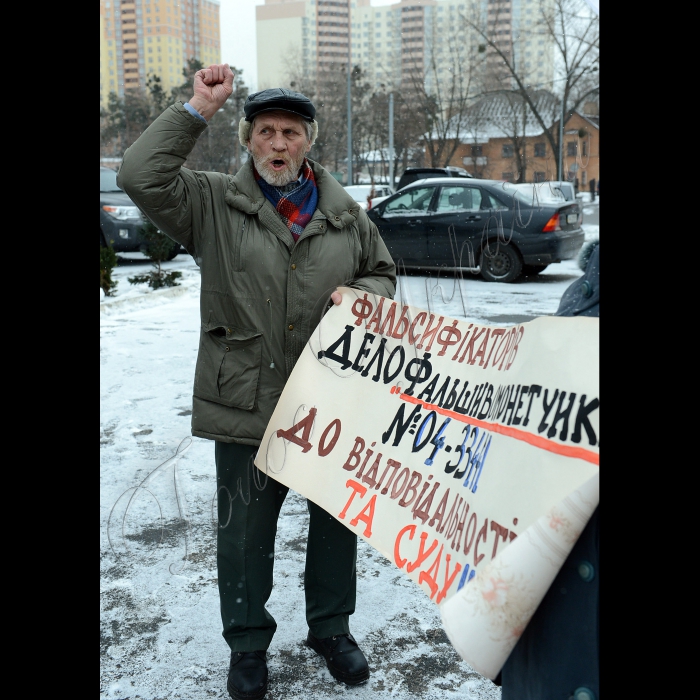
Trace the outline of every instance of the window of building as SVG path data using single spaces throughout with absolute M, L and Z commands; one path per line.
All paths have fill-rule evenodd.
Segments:
M 584 171 L 581 171 L 581 187 L 586 186 L 587 182 L 587 173 L 584 169 Z
M 479 157 L 483 155 L 483 146 L 481 145 L 472 145 L 471 148 L 471 156 L 474 157 Z
M 514 149 L 512 144 L 503 144 L 502 149 L 502 157 L 507 158 L 513 157 L 514 153 Z
M 584 156 L 584 157 L 588 155 L 588 150 L 587 145 L 588 147 L 588 142 L 584 140 L 582 143 L 582 156 Z
M 567 156 L 575 156 L 577 151 L 577 145 L 575 141 L 571 141 L 567 143 Z
M 534 157 L 546 157 L 546 142 L 538 142 L 534 144 Z
M 534 176 L 534 181 L 537 182 L 544 182 L 546 179 L 546 173 L 542 171 L 535 171 Z
M 510 172 L 502 172 L 502 177 L 501 179 L 508 182 L 512 180 L 513 178 L 513 172 L 508 171 Z

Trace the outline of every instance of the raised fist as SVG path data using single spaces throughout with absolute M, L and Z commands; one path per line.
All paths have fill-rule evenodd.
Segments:
M 196 72 L 194 78 L 194 95 L 189 101 L 190 105 L 196 109 L 207 121 L 221 108 L 233 91 L 234 74 L 228 64 L 215 64 Z

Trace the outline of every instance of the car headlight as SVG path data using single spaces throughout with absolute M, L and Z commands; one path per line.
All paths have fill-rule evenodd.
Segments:
M 134 206 L 110 206 L 106 205 L 101 208 L 114 218 L 121 221 L 128 220 L 140 220 L 141 218 L 140 210 Z

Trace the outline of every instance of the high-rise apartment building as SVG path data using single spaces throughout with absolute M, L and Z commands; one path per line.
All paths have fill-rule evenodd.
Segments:
M 114 92 L 122 98 L 126 89 L 145 88 L 148 75 L 158 75 L 166 92 L 183 82 L 182 71 L 190 58 L 196 58 L 206 65 L 220 62 L 219 0 L 100 0 L 100 82 L 101 104 L 106 105 L 109 93 Z
M 534 85 L 550 88 L 553 76 L 552 39 L 533 33 L 542 0 L 402 0 L 390 5 L 373 7 L 370 0 L 265 0 L 265 4 L 256 8 L 258 87 L 262 89 L 283 84 L 290 68 L 302 71 L 305 76 L 312 76 L 332 64 L 347 64 L 349 50 L 353 65 L 360 65 L 374 84 L 398 87 L 421 76 L 428 89 L 449 78 L 449 73 L 466 68 L 483 41 L 463 20 L 481 18 L 487 30 L 509 56 L 513 55 L 519 68 L 527 69 Z M 502 75 L 501 59 L 490 48 L 483 63 L 483 74 Z

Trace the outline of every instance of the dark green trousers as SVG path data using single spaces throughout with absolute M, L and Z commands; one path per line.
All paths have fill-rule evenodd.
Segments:
M 272 591 L 275 539 L 278 517 L 289 488 L 258 471 L 252 462 L 258 447 L 217 441 L 215 447 L 218 492 L 217 497 L 218 515 L 217 560 L 220 603 L 224 637 L 232 651 L 250 651 L 268 649 L 276 628 L 276 622 L 265 606 Z M 321 638 L 349 632 L 349 616 L 354 612 L 356 599 L 356 570 L 357 536 L 317 505 L 307 500 L 310 516 L 304 580 L 307 624 L 314 636 Z

